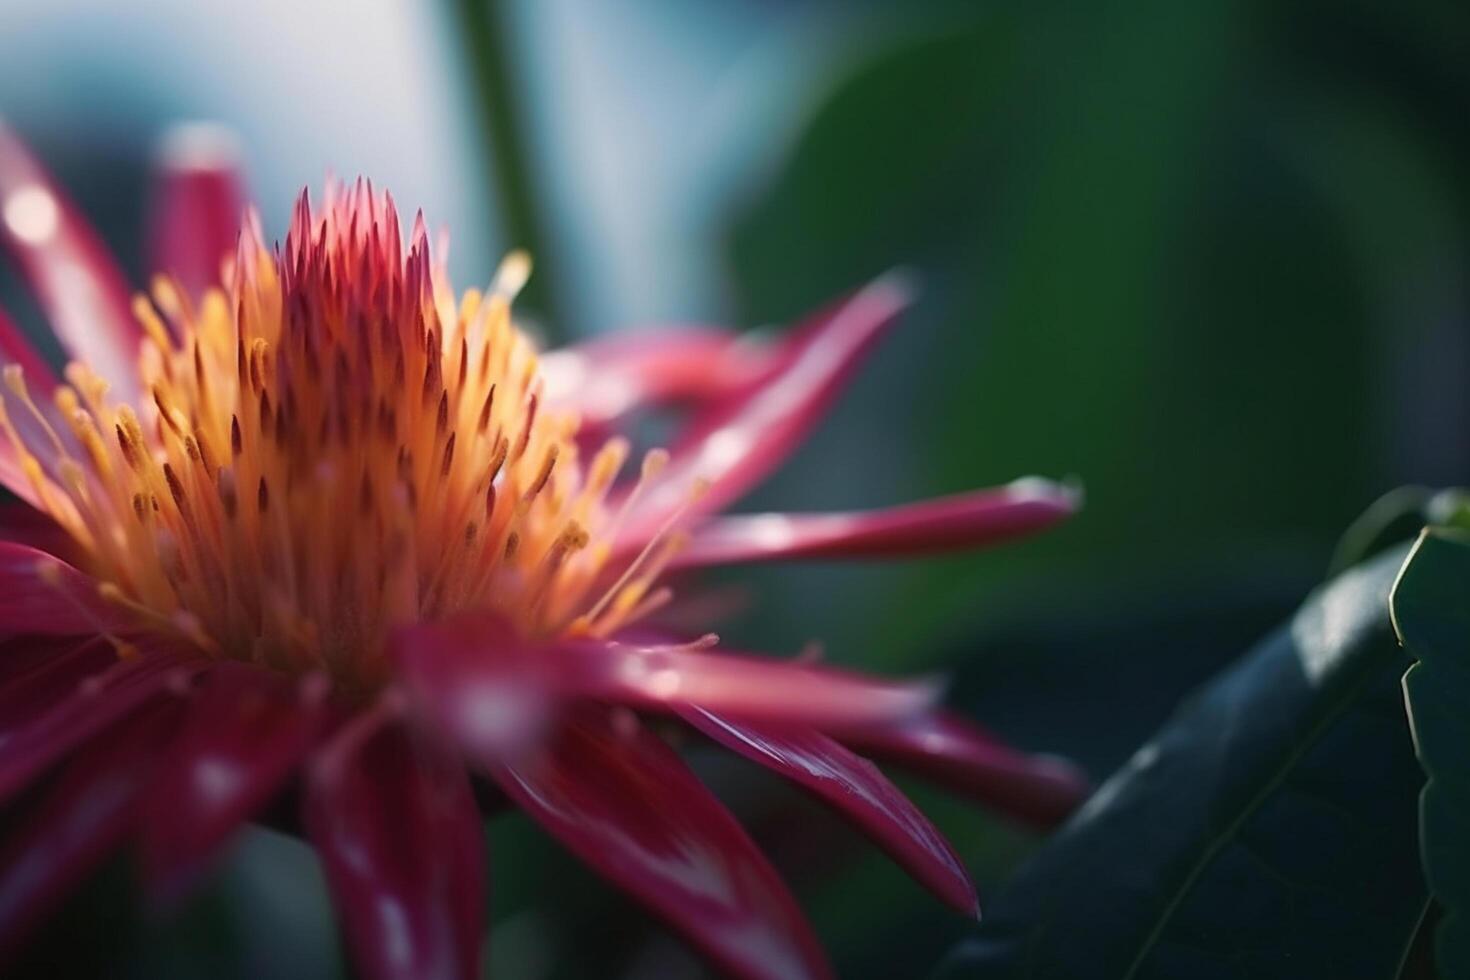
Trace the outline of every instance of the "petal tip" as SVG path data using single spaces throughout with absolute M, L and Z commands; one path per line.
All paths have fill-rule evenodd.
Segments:
M 241 143 L 235 131 L 222 123 L 206 120 L 191 120 L 170 125 L 159 138 L 156 153 L 159 164 L 168 169 L 178 171 L 233 171 L 238 167 L 242 154 Z

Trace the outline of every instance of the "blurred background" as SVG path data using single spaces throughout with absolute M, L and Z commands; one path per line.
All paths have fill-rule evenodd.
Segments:
M 0 112 L 40 151 L 135 276 L 141 275 L 149 167 L 160 134 L 178 120 L 217 120 L 234 129 L 269 234 L 279 235 L 300 186 L 363 172 L 453 235 L 450 266 L 460 287 L 485 282 L 506 247 L 530 246 L 539 264 L 527 311 L 552 343 L 642 324 L 706 322 L 776 327 L 895 264 L 918 270 L 923 299 L 800 456 L 745 504 L 748 510 L 868 507 L 1036 474 L 1082 480 L 1088 506 L 1071 525 L 1036 541 L 977 556 L 894 565 L 789 567 L 728 576 L 751 600 L 723 632 L 738 644 L 787 653 L 820 638 L 832 660 L 890 672 L 947 671 L 955 702 L 1027 748 L 1068 753 L 1101 779 L 1164 718 L 1178 698 L 1285 615 L 1322 576 L 1339 533 L 1374 498 L 1396 485 L 1470 482 L 1470 8 L 1450 0 L 1404 2 L 889 3 L 824 0 L 501 0 L 110 4 L 101 0 L 7 0 L 0 8 Z M 75 901 L 44 944 L 136 976 L 336 976 L 343 970 L 317 871 L 298 842 L 253 832 L 205 895 L 170 921 L 148 921 L 127 901 L 127 868 L 116 867 Z M 751 770 L 695 751 L 695 761 L 779 860 L 845 977 L 919 975 L 965 927 L 825 814 Z M 494 914 L 490 961 L 502 977 L 701 976 L 682 948 L 515 817 L 492 826 Z M 914 788 L 974 870 L 984 901 L 1036 842 L 970 807 Z M 0 271 L 0 300 L 37 332 L 42 324 L 13 277 Z

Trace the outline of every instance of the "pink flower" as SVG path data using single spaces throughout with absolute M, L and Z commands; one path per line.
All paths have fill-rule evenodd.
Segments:
M 0 514 L 0 798 L 19 808 L 0 847 L 0 949 L 10 949 L 105 852 L 132 841 L 155 896 L 177 896 L 237 827 L 299 781 L 304 831 L 317 850 L 359 968 L 373 977 L 476 976 L 485 914 L 480 798 L 499 792 L 603 875 L 657 912 L 726 973 L 749 978 L 826 976 L 825 958 L 792 898 L 743 830 L 642 718 L 661 713 L 800 784 L 839 810 L 949 905 L 976 914 L 976 893 L 958 857 L 930 822 L 855 749 L 912 768 L 1025 822 L 1050 826 L 1076 805 L 1084 784 L 1066 764 L 1009 750 L 967 722 L 936 709 L 933 682 L 892 683 L 829 667 L 737 653 L 663 629 L 669 570 L 779 558 L 889 556 L 979 545 L 1050 526 L 1075 508 L 1074 492 L 1040 480 L 880 512 L 716 517 L 792 452 L 909 298 L 902 280 L 888 276 L 835 303 L 778 341 L 753 346 L 723 332 L 673 331 L 623 337 L 542 355 L 513 323 L 509 307 L 530 266 L 512 254 L 487 290 L 455 298 L 417 220 L 404 248 L 393 202 L 364 184 L 330 189 L 319 211 L 300 198 L 284 246 L 267 252 L 253 216 L 237 235 L 238 183 L 227 155 L 195 138 L 174 147 L 161 181 L 154 258 L 166 275 L 135 299 L 97 237 L 12 132 L 0 127 L 0 231 L 73 360 L 60 379 L 0 314 L 0 481 L 23 501 Z M 615 431 L 630 408 L 673 401 L 690 405 L 689 421 L 668 452 L 652 450 L 622 479 L 630 446 Z

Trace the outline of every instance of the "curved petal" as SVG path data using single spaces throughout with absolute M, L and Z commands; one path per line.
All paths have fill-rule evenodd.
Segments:
M 75 637 L 24 637 L 11 640 L 6 645 L 4 660 L 4 680 L 0 690 L 0 749 L 44 714 L 75 693 L 85 679 L 100 674 L 117 662 L 116 654 L 106 641 L 91 636 L 80 642 Z
M 662 741 L 641 728 L 617 732 L 605 719 L 588 717 L 566 726 L 544 752 L 515 766 L 493 766 L 490 771 L 508 795 L 563 845 L 620 888 L 646 904 L 730 976 L 755 980 L 825 977 L 830 973 L 816 940 L 788 890 L 740 826 Z
M 109 382 L 118 400 L 137 402 L 138 381 L 136 363 L 142 329 L 131 314 L 128 283 L 101 240 L 13 131 L 0 121 L 0 238 L 17 262 L 49 318 L 54 331 L 74 357 L 85 362 Z
M 728 505 L 782 462 L 818 422 L 864 355 L 910 302 L 910 289 L 902 277 L 891 272 L 858 291 L 806 327 L 777 369 L 745 395 L 725 401 L 693 425 L 672 449 L 668 467 L 631 507 L 618 543 L 623 550 L 635 550 L 659 531 L 671 513 L 688 503 L 696 480 L 707 481 L 708 488 L 692 506 L 695 513 L 712 513 Z
M 150 268 L 153 273 L 173 276 L 191 296 L 199 296 L 208 288 L 220 286 L 222 261 L 234 252 L 244 207 L 243 186 L 237 141 L 229 130 L 216 124 L 194 123 L 177 126 L 167 133 L 160 147 L 154 181 L 150 237 Z
M 838 732 L 891 723 L 921 714 L 934 704 L 940 689 L 932 679 L 896 684 L 841 670 L 725 652 L 591 640 L 535 646 L 517 638 L 511 629 L 491 616 L 471 614 L 450 621 L 407 628 L 395 637 L 392 648 L 405 689 L 426 717 L 444 725 L 467 750 L 481 758 L 513 756 L 534 743 L 547 726 L 554 700 L 577 698 L 614 702 L 641 708 L 671 710 L 690 705 L 744 719 L 774 721 Z
M 390 653 L 396 665 L 396 676 L 424 723 L 446 732 L 470 754 L 480 759 L 501 758 L 522 753 L 542 736 L 550 724 L 558 679 L 549 652 L 522 640 L 508 623 L 494 615 L 471 614 L 440 622 L 419 624 L 398 631 L 390 641 Z
M 362 715 L 344 727 L 312 763 L 306 785 L 303 818 L 310 839 L 320 855 L 333 898 L 361 974 L 376 979 L 477 978 L 479 972 L 484 892 L 484 841 L 479 815 L 464 768 L 436 744 L 413 740 L 402 724 Z
M 44 635 L 83 635 L 127 629 L 131 624 L 122 612 L 102 598 L 95 580 L 55 556 L 32 547 L 7 541 L 0 541 L 0 631 Z
M 923 714 L 940 697 L 941 685 L 933 678 L 902 682 L 886 681 L 846 670 L 718 650 L 694 652 L 678 648 L 629 646 L 621 643 L 583 642 L 567 644 L 556 655 L 558 679 L 562 692 L 645 708 L 672 710 L 691 705 L 745 720 L 803 726 L 827 732 L 860 731 L 875 725 L 889 725 Z
M 77 550 L 75 540 L 49 515 L 26 503 L 0 504 L 0 542 L 10 542 L 38 550 L 65 560 Z
M 735 515 L 711 519 L 695 529 L 688 544 L 672 559 L 671 569 L 792 558 L 882 558 L 967 549 L 1032 533 L 1052 526 L 1075 511 L 1081 499 L 1077 489 L 1038 478 L 1026 478 L 1003 487 L 972 492 L 877 511 L 848 513 Z
M 246 664 L 222 664 L 212 669 L 193 699 L 185 725 L 162 759 L 144 806 L 141 834 L 143 869 L 156 896 L 165 900 L 177 897 L 231 832 L 277 792 L 311 745 L 322 714 L 326 685 L 323 676 L 296 683 L 279 674 Z
M 1040 829 L 1049 829 L 1063 822 L 1091 792 L 1087 778 L 1072 764 L 1056 757 L 1023 753 L 1009 747 L 973 723 L 950 712 L 936 712 L 899 725 L 866 730 L 843 737 L 843 741 L 879 761 L 890 761 L 951 790 L 972 798 L 1016 820 Z
M 20 365 L 25 376 L 42 394 L 48 394 L 60 383 L 55 372 L 4 310 L 0 308 L 0 365 L 11 363 Z
M 828 737 L 810 729 L 778 728 L 735 721 L 698 708 L 682 709 L 679 714 L 694 727 L 728 749 L 801 785 L 854 823 L 917 880 L 952 907 L 975 918 L 980 914 L 975 888 L 957 853 L 923 813 L 872 764 Z
M 0 956 L 13 951 L 20 940 L 66 894 L 69 889 L 124 838 L 136 815 L 136 806 L 157 751 L 172 734 L 182 714 L 183 700 L 167 697 L 112 728 L 77 757 L 8 838 L 0 852 Z
M 547 353 L 539 362 L 548 402 L 576 408 L 584 425 L 603 426 L 639 406 L 685 400 L 705 402 L 728 396 L 755 380 L 772 362 L 776 348 L 752 341 L 733 331 L 704 327 L 673 327 L 623 332 Z
M 169 689 L 181 689 L 200 668 L 200 663 L 184 661 L 172 653 L 145 652 L 115 663 L 97 672 L 78 672 L 68 677 L 51 677 L 63 689 L 54 699 L 23 702 L 26 690 L 34 696 L 37 688 L 28 687 L 16 692 L 7 688 L 5 712 L 10 711 L 10 704 L 28 703 L 31 707 L 0 741 L 0 802 L 10 797 L 78 745 L 128 716 Z

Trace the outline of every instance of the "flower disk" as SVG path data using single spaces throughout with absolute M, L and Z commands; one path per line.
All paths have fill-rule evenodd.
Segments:
M 393 627 L 474 609 L 495 611 L 531 639 L 564 634 L 606 636 L 667 598 L 651 584 L 681 542 L 678 534 L 662 533 L 633 560 L 613 569 L 612 537 L 637 488 L 610 504 L 610 490 L 629 453 L 625 440 L 609 440 L 584 468 L 578 460 L 576 415 L 545 408 L 535 346 L 512 323 L 509 304 L 530 270 L 523 254 L 507 257 L 490 289 L 456 299 L 417 219 L 404 255 L 393 201 L 360 181 L 346 192 L 329 186 L 325 206 L 315 215 L 303 193 L 283 247 L 267 252 L 256 219 L 248 221 L 221 290 L 209 291 L 196 303 L 168 279 L 133 304 L 148 338 L 141 353 L 142 405 L 111 404 L 98 374 L 74 362 L 54 400 L 70 431 L 59 429 L 31 399 L 18 366 L 7 367 L 5 381 L 27 413 L 0 411 L 0 419 L 44 508 L 74 537 L 106 600 L 215 654 L 293 671 L 324 669 L 350 690 L 372 691 L 385 680 L 384 647 Z M 659 471 L 666 457 L 658 450 L 644 457 L 639 485 Z

